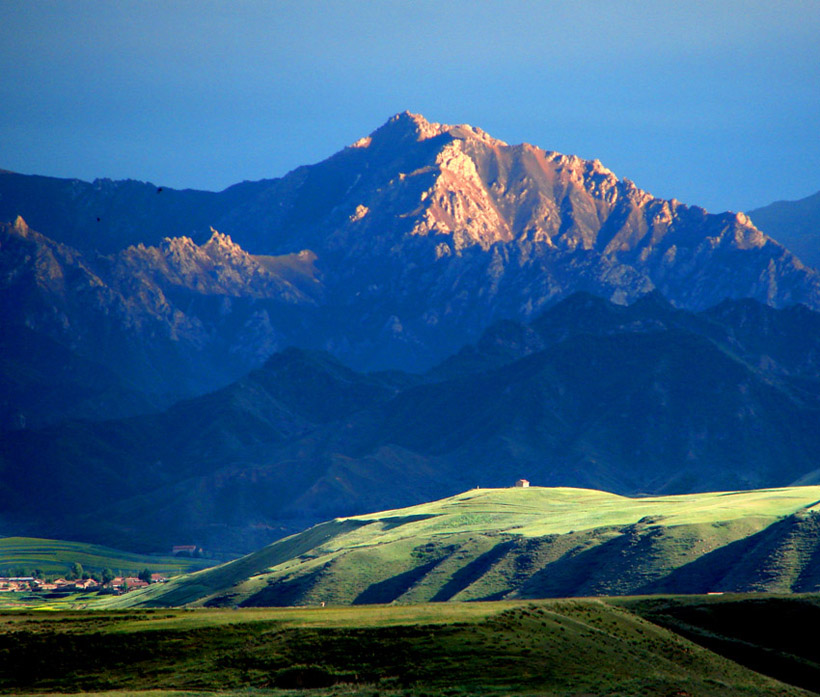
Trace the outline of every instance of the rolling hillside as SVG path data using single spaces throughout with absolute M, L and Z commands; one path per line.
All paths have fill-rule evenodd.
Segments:
M 239 606 L 398 603 L 657 593 L 703 593 L 716 591 L 811 591 L 820 589 L 820 486 L 660 497 L 627 498 L 599 491 L 566 488 L 476 489 L 432 503 L 375 514 L 329 521 L 234 561 L 111 601 L 106 606 L 174 606 L 178 605 Z
M 74 563 L 79 563 L 85 571 L 98 573 L 107 568 L 119 574 L 135 575 L 145 568 L 151 569 L 152 573 L 179 574 L 204 567 L 212 563 L 202 559 L 152 555 L 141 555 L 92 544 L 60 540 L 17 537 L 0 538 L 0 575 L 16 574 L 17 570 L 23 569 L 27 574 L 37 568 L 45 575 L 68 574 Z

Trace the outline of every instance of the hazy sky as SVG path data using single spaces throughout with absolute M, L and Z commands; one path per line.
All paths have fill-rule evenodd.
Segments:
M 444 1 L 380 2 L 242 1 L 0 0 L 0 167 L 25 173 L 82 178 L 134 178 L 174 187 L 220 189 L 239 181 L 281 176 L 296 166 L 324 159 L 406 108 L 445 123 L 471 123 L 510 143 L 529 142 L 547 149 L 599 159 L 616 173 L 657 195 L 720 210 L 743 210 L 781 199 L 799 199 L 820 189 L 820 1 L 754 1 L 620 2 L 616 0 L 515 2 Z

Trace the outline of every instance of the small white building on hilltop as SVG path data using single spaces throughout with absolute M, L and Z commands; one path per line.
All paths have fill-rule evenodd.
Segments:
M 525 488 L 530 486 L 530 482 L 528 480 L 524 479 L 520 479 L 515 482 L 515 483 L 514 487 L 519 488 Z

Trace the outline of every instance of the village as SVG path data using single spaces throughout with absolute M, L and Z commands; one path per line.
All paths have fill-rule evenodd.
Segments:
M 58 578 L 51 580 L 40 579 L 33 576 L 18 576 L 0 577 L 0 593 L 13 593 L 17 592 L 51 594 L 49 593 L 100 592 L 114 594 L 121 594 L 157 583 L 165 583 L 168 579 L 161 573 L 141 573 L 137 576 L 115 576 L 103 581 L 91 577 L 74 579 Z

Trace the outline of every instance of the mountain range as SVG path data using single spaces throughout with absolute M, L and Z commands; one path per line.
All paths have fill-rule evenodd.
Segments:
M 222 554 L 245 552 L 330 517 L 404 506 L 480 486 L 504 486 L 523 475 L 542 485 L 601 488 L 622 495 L 676 493 L 813 483 L 819 475 L 820 275 L 740 213 L 709 214 L 701 208 L 656 198 L 594 161 L 503 142 L 472 126 L 436 124 L 407 111 L 323 162 L 299 168 L 279 179 L 240 183 L 221 192 L 179 191 L 149 183 L 63 180 L 0 171 L 0 332 L 0 532 L 76 538 L 148 552 L 191 541 Z
M 107 395 L 137 390 L 140 398 L 119 408 L 135 414 L 224 386 L 262 364 L 269 355 L 290 345 L 327 351 L 357 370 L 427 370 L 480 336 L 496 319 L 530 320 L 562 298 L 583 290 L 619 303 L 628 303 L 655 289 L 678 307 L 698 311 L 730 298 L 752 298 L 778 308 L 797 303 L 820 309 L 820 276 L 755 226 L 743 213 L 710 214 L 701 208 L 655 198 L 599 163 L 523 145 L 510 146 L 473 127 L 436 124 L 406 112 L 321 163 L 298 168 L 280 179 L 244 182 L 217 193 L 172 189 L 142 182 L 97 180 L 92 183 L 0 172 L 0 306 L 0 316 L 13 333 L 23 326 L 38 344 L 58 344 L 72 353 L 66 359 L 99 365 L 98 399 L 86 391 L 73 400 L 55 400 L 50 411 L 28 407 L 24 400 L 7 399 L 2 416 L 7 425 L 57 420 L 62 415 L 107 413 Z M 22 366 L 33 374 L 33 392 L 44 364 Z M 24 350 L 15 365 L 29 358 Z

